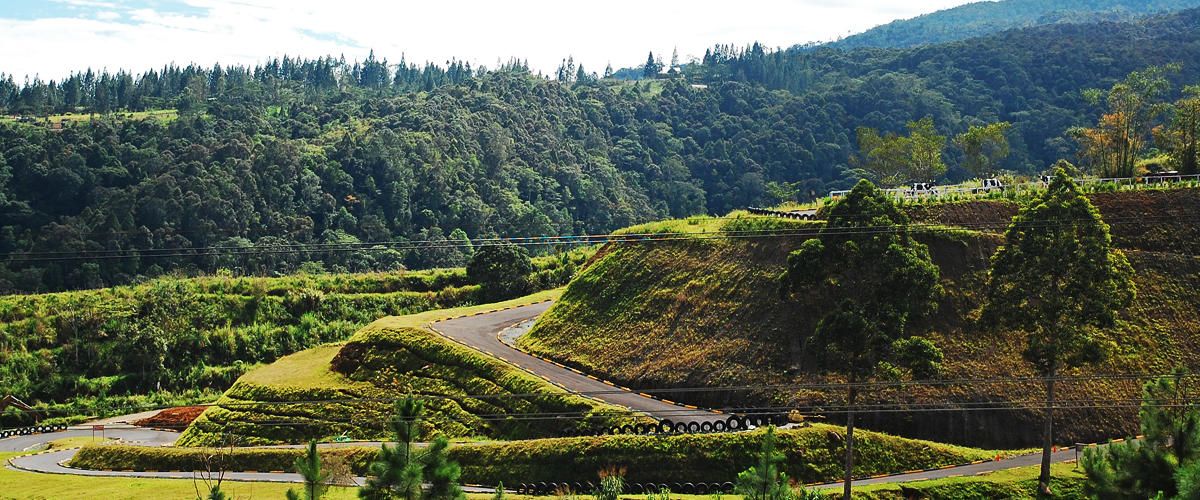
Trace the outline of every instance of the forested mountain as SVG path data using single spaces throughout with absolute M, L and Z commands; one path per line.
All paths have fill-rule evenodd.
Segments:
M 857 126 L 902 132 L 907 122 L 930 116 L 941 134 L 956 134 L 970 126 L 1009 120 L 1012 151 L 1002 168 L 1033 174 L 1075 153 L 1076 145 L 1062 134 L 1068 127 L 1094 123 L 1097 114 L 1080 90 L 1109 87 L 1132 71 L 1181 62 L 1183 70 L 1171 75 L 1175 90 L 1200 81 L 1200 10 L 1190 10 L 1133 23 L 1065 24 L 1016 30 L 973 40 L 908 49 L 788 50 L 713 48 L 702 63 L 685 67 L 685 79 L 623 82 L 564 72 L 560 81 L 537 76 L 517 61 L 498 68 L 390 66 L 376 59 L 350 65 L 340 60 L 274 60 L 255 68 L 172 67 L 140 75 L 87 73 L 58 83 L 1 79 L 0 107 L 24 117 L 67 111 L 96 117 L 51 127 L 42 119 L 0 119 L 0 291 L 9 293 L 82 288 L 127 283 L 163 272 L 270 274 L 317 268 L 358 271 L 462 265 L 468 239 L 601 233 L 643 221 L 776 203 L 786 196 L 803 199 L 851 184 L 866 173 L 849 168 Z M 178 109 L 177 117 L 143 119 L 129 112 L 162 107 Z M 952 164 L 950 179 L 966 175 Z
M 1083 23 L 1132 21 L 1149 15 L 1162 14 L 1200 6 L 1200 1 L 1194 0 L 1001 0 L 997 1 L 980 1 L 878 26 L 864 32 L 824 44 L 808 44 L 807 48 L 822 46 L 849 50 L 860 47 L 905 48 L 919 45 L 963 40 L 987 35 L 1011 29 L 1063 23 Z

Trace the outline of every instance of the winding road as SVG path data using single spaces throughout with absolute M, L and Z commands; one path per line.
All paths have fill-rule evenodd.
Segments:
M 539 316 L 551 307 L 553 302 L 548 301 L 487 313 L 445 320 L 434 323 L 431 328 L 442 335 L 474 349 L 525 369 L 570 391 L 583 394 L 608 403 L 622 406 L 661 419 L 669 419 L 676 422 L 685 421 L 708 421 L 725 420 L 730 416 L 709 410 L 684 406 L 646 396 L 556 364 L 515 349 L 499 340 L 498 334 L 508 327 Z
M 568 390 L 631 409 L 657 418 L 677 421 L 712 421 L 726 419 L 726 415 L 709 410 L 683 406 L 637 393 L 520 351 L 500 341 L 498 334 L 506 328 L 539 316 L 553 304 L 548 301 L 540 303 L 434 322 L 431 328 L 445 337 L 522 368 Z M 78 449 L 67 449 L 11 458 L 4 466 L 10 469 L 53 474 L 180 479 L 192 479 L 191 471 L 157 472 L 103 471 L 68 468 L 62 465 L 73 457 Z M 924 471 L 912 471 L 893 475 L 854 480 L 853 485 L 863 485 L 910 482 L 952 477 L 986 475 L 1000 470 L 1039 465 L 1041 457 L 1039 453 L 1002 460 Z M 173 444 L 179 433 L 145 429 L 111 429 L 104 432 L 106 437 L 120 439 L 122 443 L 114 446 L 159 446 Z M 0 439 L 0 452 L 20 452 L 40 444 L 63 438 L 93 436 L 90 430 L 70 430 L 52 433 L 13 437 Z M 225 480 L 255 482 L 301 482 L 300 476 L 294 473 L 246 472 L 232 472 L 225 475 Z M 1053 454 L 1054 463 L 1076 459 L 1075 450 L 1067 449 Z M 340 443 L 325 446 L 378 446 L 378 443 Z M 465 490 L 471 492 L 492 492 L 491 488 L 467 486 Z M 834 488 L 843 486 L 839 482 L 814 486 L 818 488 Z M 356 478 L 357 483 L 362 485 L 363 478 Z

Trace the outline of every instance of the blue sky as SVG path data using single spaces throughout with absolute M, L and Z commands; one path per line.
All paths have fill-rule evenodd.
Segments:
M 362 60 L 373 48 L 377 56 L 396 63 L 403 54 L 409 62 L 444 62 L 451 57 L 489 66 L 514 56 L 527 60 L 534 69 L 550 72 L 569 55 L 591 71 L 602 71 L 609 62 L 616 68 L 641 64 L 650 50 L 668 60 L 676 48 L 682 60 L 703 55 L 705 48 L 721 42 L 742 45 L 758 41 L 773 47 L 828 40 L 862 31 L 876 25 L 966 3 L 960 0 L 842 0 L 696 0 L 680 1 L 610 0 L 603 2 L 444 0 L 432 2 L 341 0 L 0 0 L 0 73 L 55 79 L 86 68 L 129 69 L 138 72 L 168 64 L 254 64 L 269 57 L 287 55 L 313 58 L 324 55 L 344 55 L 349 60 Z

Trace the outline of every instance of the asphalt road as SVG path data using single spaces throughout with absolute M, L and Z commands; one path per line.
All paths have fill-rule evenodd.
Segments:
M 966 477 L 987 475 L 998 471 L 1022 467 L 1036 466 L 1040 465 L 1042 456 L 1040 452 L 1032 455 L 1024 455 L 1001 460 L 930 471 L 914 472 L 900 475 L 858 480 L 851 482 L 855 486 L 861 486 L 877 484 L 893 484 L 956 477 Z M 1073 449 L 1067 449 L 1052 454 L 1052 463 L 1058 463 L 1075 459 L 1077 455 Z M 842 488 L 843 484 L 840 482 L 813 486 L 820 489 Z
M 8 469 L 51 474 L 67 474 L 85 476 L 178 479 L 193 479 L 193 471 L 135 472 L 76 469 L 60 465 L 75 456 L 79 449 L 68 449 L 14 458 L 4 464 Z M 106 431 L 106 437 L 119 438 L 129 446 L 157 446 L 174 443 L 180 433 L 140 429 L 115 429 Z M 90 436 L 90 431 L 65 431 L 60 432 L 17 437 L 0 440 L 0 451 L 21 451 L 36 444 L 69 437 Z M 249 472 L 226 472 L 223 480 L 242 482 L 263 482 L 296 483 L 302 482 L 301 475 L 293 473 Z M 321 446 L 343 447 L 350 446 L 377 447 L 378 443 L 356 443 L 327 444 Z M 493 488 L 464 486 L 464 491 L 479 493 L 493 492 Z M 357 477 L 354 483 L 361 485 L 365 483 L 365 478 Z
M 571 391 L 584 394 L 606 402 L 623 406 L 662 419 L 669 419 L 675 422 L 688 421 L 707 421 L 726 420 L 728 416 L 707 410 L 688 408 L 655 399 L 609 384 L 517 350 L 500 341 L 497 336 L 504 329 L 529 319 L 539 316 L 551 307 L 552 301 L 483 314 L 441 321 L 431 325 L 434 330 L 475 349 L 526 369 Z
M 438 322 L 433 325 L 434 330 L 480 351 L 521 367 L 573 391 L 585 394 L 660 418 L 668 418 L 674 421 L 698 421 L 723 419 L 728 417 L 706 410 L 687 408 L 647 397 L 614 386 L 513 349 L 499 340 L 496 334 L 508 327 L 540 315 L 551 306 L 550 301 L 532 305 Z M 4 465 L 11 469 L 35 472 L 97 476 L 141 477 L 189 479 L 193 477 L 191 472 L 132 472 L 73 469 L 59 465 L 74 456 L 77 450 L 64 450 L 15 458 Z M 852 481 L 854 485 L 901 483 L 952 477 L 986 475 L 997 471 L 1040 464 L 1041 453 L 1002 460 L 951 468 Z M 173 444 L 179 433 L 140 429 L 112 429 L 105 432 L 105 437 L 118 438 L 130 445 L 156 446 Z M 41 443 L 69 437 L 92 436 L 91 431 L 76 430 L 0 439 L 0 452 L 19 452 Z M 225 474 L 226 481 L 301 482 L 300 475 L 291 473 L 258 473 L 234 472 Z M 1077 458 L 1075 450 L 1067 449 L 1051 455 L 1055 463 Z M 378 446 L 378 443 L 344 443 L 331 446 Z M 470 492 L 491 492 L 487 487 L 463 487 Z M 842 483 L 829 483 L 815 488 L 841 488 Z M 355 478 L 362 485 L 363 478 Z
M 90 437 L 94 434 L 89 430 L 68 430 L 58 432 L 11 437 L 0 440 L 0 452 L 20 452 L 38 444 L 60 439 L 75 437 Z M 103 436 L 110 438 L 119 438 L 124 441 L 135 442 L 149 446 L 158 446 L 164 444 L 173 444 L 178 437 L 180 433 L 159 431 L 144 429 L 113 429 L 104 431 Z M 95 435 L 98 441 L 102 434 L 96 431 Z

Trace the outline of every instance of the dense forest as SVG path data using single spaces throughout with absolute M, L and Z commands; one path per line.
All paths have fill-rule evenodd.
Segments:
M 1001 1 L 980 1 L 878 26 L 864 32 L 826 43 L 810 43 L 804 48 L 829 47 L 847 50 L 860 47 L 905 48 L 919 45 L 963 40 L 987 35 L 1010 29 L 1039 26 L 1061 23 L 1084 23 L 1133 21 L 1146 16 L 1167 13 L 1200 6 L 1200 1 L 1192 0 L 1005 0 Z
M 1108 87 L 1143 68 L 1179 63 L 1183 69 L 1168 76 L 1175 98 L 1183 83 L 1200 81 L 1196 58 L 1200 41 L 1200 10 L 1190 10 L 1131 23 L 1065 24 L 1015 30 L 972 40 L 906 49 L 816 50 L 714 47 L 701 62 L 684 66 L 678 78 L 635 82 L 601 78 L 580 68 L 541 77 L 516 60 L 492 69 L 454 62 L 444 66 L 333 59 L 275 59 L 254 68 L 174 66 L 141 74 L 83 72 L 57 82 L 0 78 L 0 146 L 0 293 L 15 293 L 87 288 L 133 283 L 162 273 L 260 275 L 306 271 L 383 271 L 463 265 L 479 239 L 602 233 L 649 220 L 773 204 L 789 198 L 804 201 L 872 174 L 852 167 L 857 126 L 902 133 L 909 122 L 929 117 L 939 134 L 951 135 L 1005 120 L 1011 153 L 999 168 L 1033 174 L 1077 153 L 1066 129 L 1094 124 L 1101 110 L 1089 103 L 1082 90 Z M 968 175 L 950 150 L 946 181 Z M 175 109 L 170 115 L 143 118 L 137 111 Z

